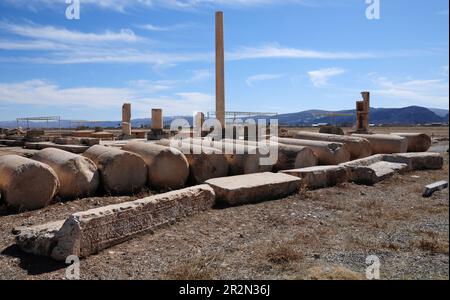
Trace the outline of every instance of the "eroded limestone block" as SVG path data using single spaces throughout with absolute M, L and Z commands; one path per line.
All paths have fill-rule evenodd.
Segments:
M 57 192 L 59 187 L 59 181 L 55 172 L 48 165 L 16 155 L 5 155 L 0 157 L 0 189 L 3 200 L 9 205 L 14 208 L 31 210 L 43 208 L 49 204 Z
M 58 177 L 60 183 L 60 187 L 58 193 L 59 197 L 71 199 L 82 198 L 92 195 L 96 192 L 99 185 L 99 175 L 96 165 L 89 159 L 83 156 L 75 154 L 54 148 L 47 148 L 36 153 L 32 158 L 32 159 L 48 165 L 54 170 Z
M 332 142 L 342 143 L 347 145 L 351 155 L 352 160 L 358 159 L 370 156 L 372 153 L 371 147 L 369 141 L 366 139 L 357 137 L 340 135 L 316 133 L 300 131 L 293 136 L 298 139 L 311 140 L 323 141 Z
M 144 161 L 140 156 L 133 153 L 110 147 L 95 145 L 87 150 L 83 155 L 84 156 L 92 160 L 96 165 L 99 171 L 101 184 L 105 192 L 117 195 L 128 194 L 138 192 L 144 187 L 147 181 L 147 168 Z
M 440 153 L 426 152 L 418 152 L 414 153 L 404 153 L 389 155 L 384 156 L 384 160 L 392 162 L 400 163 L 404 163 L 408 165 L 409 170 L 438 170 L 443 169 L 444 159 Z
M 430 136 L 426 134 L 418 133 L 390 133 L 393 135 L 400 136 L 406 138 L 408 143 L 408 147 L 407 151 L 410 152 L 425 152 L 429 150 L 431 146 L 432 142 L 432 140 Z
M 129 240 L 138 235 L 152 232 L 162 226 L 174 223 L 179 219 L 210 209 L 214 205 L 215 199 L 214 189 L 207 185 L 201 185 L 125 203 L 103 207 L 73 214 L 67 220 L 26 228 L 19 228 L 16 242 L 19 247 L 26 252 L 42 256 L 49 256 L 58 261 L 64 261 L 68 256 L 73 255 L 84 258 L 115 245 Z
M 347 171 L 346 171 L 345 167 L 339 166 L 316 166 L 312 167 L 282 171 L 280 172 L 282 173 L 298 177 L 302 179 L 302 186 L 313 189 L 329 187 L 337 185 L 348 181 Z
M 307 140 L 287 138 L 279 138 L 273 137 L 270 141 L 281 143 L 281 144 L 302 146 L 311 148 L 318 158 L 319 164 L 324 165 L 336 165 L 345 162 L 349 161 L 351 157 L 350 152 L 347 145 L 340 143 L 319 141 L 311 140 Z
M 132 142 L 123 146 L 122 149 L 140 155 L 144 160 L 148 170 L 148 179 L 149 185 L 156 189 L 178 189 L 184 187 L 189 175 L 189 164 L 184 154 L 175 148 L 172 148 L 151 143 L 136 142 Z
M 408 170 L 408 164 L 394 163 L 384 161 L 380 161 L 375 163 L 368 166 L 363 166 L 355 168 L 352 172 L 352 181 L 361 184 L 372 185 L 379 182 L 384 180 L 392 176 L 396 173 L 402 173 Z
M 372 149 L 372 154 L 383 154 L 402 153 L 406 153 L 408 149 L 408 140 L 404 137 L 387 134 L 372 134 L 374 135 L 366 134 L 354 134 L 351 136 L 363 138 L 369 141 Z
M 220 202 L 224 202 L 231 205 L 237 205 L 253 203 L 282 198 L 298 191 L 300 187 L 301 180 L 297 177 L 280 173 L 267 173 L 262 173 L 242 175 L 220 178 L 208 180 L 206 183 L 212 187 L 216 193 L 217 201 Z

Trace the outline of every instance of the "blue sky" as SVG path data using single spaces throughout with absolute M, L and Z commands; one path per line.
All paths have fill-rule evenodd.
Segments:
M 226 77 L 226 109 L 232 111 L 295 112 L 310 109 L 335 110 L 353 108 L 362 90 L 371 90 L 373 107 L 400 107 L 414 105 L 448 109 L 449 92 L 448 27 L 449 9 L 447 0 L 380 0 L 381 15 L 379 20 L 366 19 L 366 0 L 81 0 L 81 15 L 79 20 L 67 20 L 65 0 L 0 0 L 0 120 L 13 120 L 17 117 L 51 115 L 59 115 L 66 119 L 97 120 L 120 120 L 121 104 L 126 101 L 133 103 L 133 118 L 149 117 L 151 108 L 163 108 L 166 115 L 190 115 L 195 111 L 210 111 L 214 109 L 214 11 L 223 9 L 225 16 Z

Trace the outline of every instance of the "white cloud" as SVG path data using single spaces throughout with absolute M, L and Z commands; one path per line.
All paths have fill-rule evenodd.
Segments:
M 182 10 L 203 8 L 226 7 L 251 7 L 273 5 L 283 5 L 288 4 L 307 5 L 309 6 L 318 4 L 316 0 L 81 0 L 81 5 L 98 7 L 98 8 L 111 10 L 119 12 L 125 12 L 129 10 L 146 8 L 150 9 L 155 8 L 162 8 Z M 23 8 L 27 8 L 33 10 L 37 10 L 43 7 L 55 7 L 66 6 L 65 0 L 35 0 L 31 1 L 27 0 L 4 0 L 8 4 Z
M 145 39 L 136 35 L 135 35 L 133 31 L 129 29 L 122 29 L 118 32 L 106 31 L 102 33 L 85 33 L 78 31 L 72 31 L 62 28 L 51 26 L 43 26 L 35 24 L 16 24 L 4 22 L 0 22 L 0 29 L 19 36 L 41 40 L 54 41 L 66 43 L 78 43 L 111 42 L 137 42 Z
M 373 92 L 376 95 L 382 96 L 388 99 L 392 99 L 404 105 L 420 105 L 430 107 L 448 107 L 449 95 L 449 84 L 448 79 L 411 80 L 410 79 L 401 81 L 392 80 L 385 77 L 378 77 L 373 80 L 376 86 Z
M 200 70 L 196 70 L 194 71 L 192 76 L 189 80 L 189 82 L 197 82 L 212 78 L 213 76 L 213 74 L 211 70 L 207 69 L 202 69 Z
M 182 29 L 187 28 L 193 26 L 193 24 L 189 24 L 185 23 L 187 24 L 177 24 L 162 26 L 150 24 L 146 24 L 136 25 L 136 28 L 139 28 L 144 30 L 158 32 L 162 32 L 173 31 Z
M 347 71 L 346 70 L 339 68 L 324 68 L 326 69 L 322 69 L 311 71 L 308 72 L 308 73 L 310 80 L 315 87 L 323 87 L 328 85 L 328 82 L 330 78 L 343 74 Z
M 263 81 L 273 80 L 278 79 L 284 76 L 284 74 L 256 74 L 258 75 L 251 76 L 247 78 L 246 83 L 248 86 L 253 87 L 255 83 Z
M 243 47 L 233 52 L 227 53 L 227 58 L 231 60 L 256 59 L 261 58 L 293 58 L 302 59 L 300 58 L 309 59 L 366 59 L 378 57 L 374 53 L 347 52 L 329 52 L 291 48 L 283 47 L 278 44 L 272 44 L 259 47 Z
M 0 83 L 0 103 L 6 103 L 9 105 L 34 105 L 54 107 L 60 107 L 63 109 L 74 108 L 81 108 L 101 110 L 116 109 L 119 111 L 123 102 L 128 101 L 132 102 L 133 106 L 133 117 L 142 117 L 147 116 L 151 107 L 159 107 L 163 109 L 167 115 L 192 115 L 193 111 L 208 111 L 213 105 L 213 97 L 207 94 L 198 92 L 178 92 L 168 96 L 158 96 L 156 93 L 170 88 L 169 82 L 159 82 L 153 83 L 145 81 L 139 81 L 131 82 L 130 85 L 122 88 L 94 87 L 85 87 L 63 88 L 53 83 L 43 80 L 31 80 L 29 81 L 14 83 Z

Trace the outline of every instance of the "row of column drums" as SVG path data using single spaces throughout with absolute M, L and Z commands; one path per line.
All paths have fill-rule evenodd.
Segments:
M 15 155 L 0 156 L 0 191 L 2 200 L 15 209 L 33 210 L 47 206 L 56 196 L 64 200 L 80 199 L 98 194 L 111 195 L 125 195 L 137 193 L 147 186 L 155 190 L 175 190 L 185 186 L 203 183 L 208 179 L 235 175 L 302 168 L 319 165 L 334 165 L 380 153 L 402 153 L 408 150 L 411 139 L 397 135 L 373 135 L 367 138 L 359 136 L 343 136 L 316 134 L 298 132 L 295 139 L 279 138 L 272 138 L 264 143 L 230 140 L 215 142 L 199 139 L 188 139 L 174 145 L 170 140 L 162 140 L 155 143 L 133 142 L 126 144 L 121 149 L 96 145 L 88 149 L 82 156 L 53 148 L 49 148 L 39 151 L 30 159 Z M 431 143 L 425 136 L 419 139 L 415 136 L 416 143 L 429 147 Z M 262 163 L 261 158 L 270 157 L 276 151 L 275 159 L 270 163 Z

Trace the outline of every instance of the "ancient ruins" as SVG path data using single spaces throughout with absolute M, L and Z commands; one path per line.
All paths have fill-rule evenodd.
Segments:
M 157 193 L 153 196 L 134 201 L 77 212 L 62 220 L 50 220 L 44 224 L 16 228 L 16 243 L 23 251 L 63 261 L 71 254 L 84 258 L 144 233 L 153 232 L 164 225 L 168 225 L 193 214 L 200 214 L 218 205 L 236 206 L 283 198 L 296 193 L 301 189 L 321 189 L 349 182 L 365 185 L 374 185 L 396 174 L 403 174 L 415 170 L 431 170 L 442 169 L 444 162 L 442 154 L 429 152 L 432 137 L 419 133 L 371 134 L 369 129 L 370 111 L 370 92 L 362 92 L 363 101 L 357 101 L 356 123 L 355 132 L 349 136 L 295 131 L 291 137 L 279 137 L 277 132 L 260 132 L 256 135 L 263 140 L 251 140 L 250 126 L 223 139 L 206 137 L 214 128 L 205 129 L 205 112 L 198 112 L 195 117 L 195 124 L 182 140 L 173 139 L 181 132 L 172 132 L 165 126 L 162 108 L 148 108 L 152 115 L 150 129 L 132 128 L 132 103 L 125 103 L 122 108 L 121 132 L 80 129 L 61 135 L 36 134 L 31 138 L 31 132 L 16 132 L 0 140 L 2 144 L 32 149 L 36 153 L 28 158 L 17 155 L 0 155 L 0 191 L 2 200 L 17 211 L 41 209 L 52 204 L 56 196 L 67 201 L 93 196 L 138 194 L 145 187 Z M 216 118 L 225 130 L 228 126 L 225 108 L 225 74 L 223 12 L 216 12 Z M 260 163 L 271 154 L 271 149 L 278 151 L 276 159 L 269 164 Z M 427 187 L 427 195 L 446 184 Z

